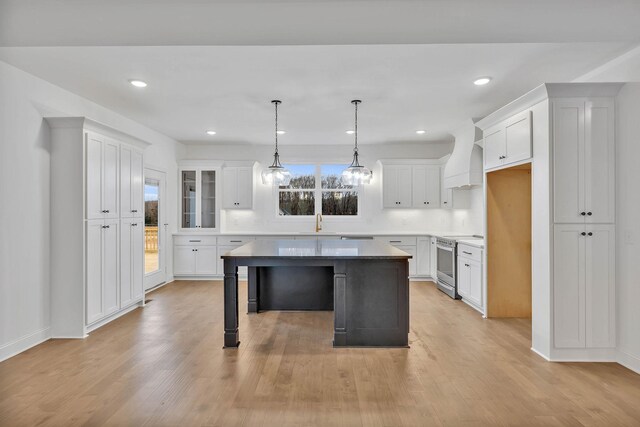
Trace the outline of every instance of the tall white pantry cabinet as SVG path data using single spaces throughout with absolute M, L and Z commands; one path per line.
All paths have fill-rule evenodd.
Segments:
M 147 143 L 83 117 L 47 118 L 51 134 L 51 330 L 52 338 L 82 338 L 96 328 L 143 304 L 144 252 L 144 202 L 143 153 Z

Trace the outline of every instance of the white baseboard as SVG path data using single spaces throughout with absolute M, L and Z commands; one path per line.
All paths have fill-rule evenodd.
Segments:
M 0 362 L 10 358 L 35 346 L 51 338 L 51 331 L 50 327 L 46 327 L 23 336 L 9 343 L 0 346 Z
M 536 354 L 541 357 L 547 361 L 551 361 L 548 357 L 539 351 L 532 347 L 530 349 Z
M 144 297 L 141 301 L 137 301 L 133 303 L 129 306 L 121 311 L 117 312 L 110 316 L 97 322 L 87 326 L 86 329 L 87 334 L 95 330 L 128 313 L 138 308 L 142 308 L 144 301 Z
M 557 362 L 617 362 L 617 352 L 615 348 L 596 348 L 574 349 L 564 349 L 552 348 L 551 350 L 550 361 Z
M 617 356 L 617 362 L 622 365 L 631 370 L 639 374 L 640 374 L 640 358 L 636 356 L 630 354 L 622 349 L 618 349 Z
M 174 282 L 174 278 L 171 278 L 171 279 L 159 284 L 155 286 L 145 290 L 145 296 L 148 294 L 153 292 L 173 282 Z

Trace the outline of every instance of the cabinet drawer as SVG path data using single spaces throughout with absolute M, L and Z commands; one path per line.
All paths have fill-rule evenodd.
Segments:
M 252 236 L 219 236 L 218 239 L 218 244 L 222 246 L 240 246 L 250 242 L 256 239 Z
M 204 235 L 195 235 L 191 236 L 183 235 L 173 237 L 174 246 L 215 246 L 217 242 L 216 236 Z
M 460 244 L 458 246 L 457 253 L 459 257 L 468 259 L 480 262 L 482 262 L 482 249 L 476 247 Z
M 377 236 L 373 239 L 383 241 L 390 244 L 394 246 L 402 245 L 405 246 L 409 245 L 410 246 L 416 246 L 417 242 L 417 238 L 414 236 Z

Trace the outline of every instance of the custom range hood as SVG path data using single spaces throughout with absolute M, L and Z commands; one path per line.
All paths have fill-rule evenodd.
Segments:
M 483 185 L 483 157 L 482 148 L 474 142 L 482 139 L 482 133 L 480 129 L 476 127 L 472 120 L 469 120 L 468 124 L 454 131 L 455 143 L 453 151 L 444 168 L 444 188 L 467 188 L 473 186 Z

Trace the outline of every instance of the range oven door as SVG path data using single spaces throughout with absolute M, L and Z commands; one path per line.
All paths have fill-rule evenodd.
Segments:
M 437 274 L 438 288 L 453 298 L 457 297 L 456 293 L 455 274 L 455 250 L 453 247 L 437 245 Z

